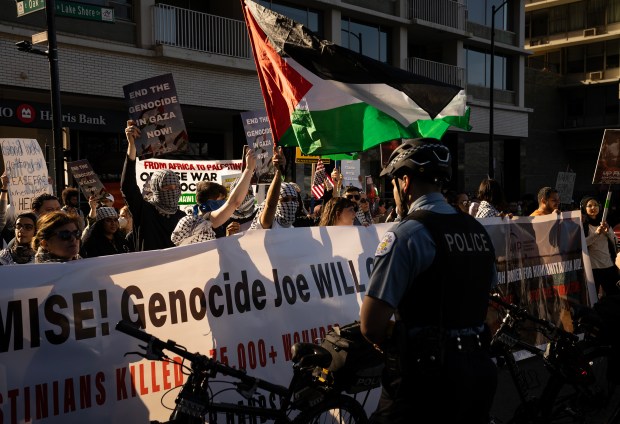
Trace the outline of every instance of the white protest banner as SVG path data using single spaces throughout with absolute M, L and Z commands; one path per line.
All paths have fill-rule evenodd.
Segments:
M 381 224 L 368 227 L 320 227 L 254 231 L 183 247 L 86 259 L 67 263 L 17 265 L 0 267 L 0 396 L 0 409 L 5 422 L 65 423 L 70 422 L 106 423 L 164 421 L 170 413 L 159 403 L 163 395 L 186 379 L 178 366 L 123 356 L 125 352 L 139 350 L 137 341 L 113 329 L 120 318 L 143 323 L 147 331 L 164 340 L 171 339 L 183 345 L 191 352 L 200 352 L 272 383 L 287 385 L 291 377 L 290 346 L 297 341 L 311 342 L 321 337 L 335 324 L 346 324 L 359 318 L 359 310 L 373 267 L 373 256 L 380 239 L 392 224 Z M 578 264 L 575 239 L 579 225 L 579 213 L 564 213 L 560 216 L 511 219 L 483 218 L 497 252 L 501 292 L 524 305 L 531 303 L 531 313 L 557 321 L 562 308 L 547 308 L 555 299 L 563 303 L 568 295 L 574 305 L 584 298 L 583 272 L 591 274 L 586 256 Z M 215 399 L 250 403 L 231 390 Z M 172 407 L 178 388 L 163 398 L 164 404 Z M 259 389 L 251 401 L 260 404 L 269 401 Z M 214 392 L 231 386 L 214 383 Z M 376 397 L 367 404 L 371 410 L 376 406 Z M 536 258 L 525 256 L 536 248 Z M 517 230 L 518 240 L 510 235 Z
M 334 324 L 346 324 L 359 318 L 359 310 L 379 239 L 390 224 L 367 227 L 323 227 L 252 231 L 203 243 L 157 251 L 116 255 L 58 264 L 38 264 L 0 267 L 0 279 L 3 283 L 0 299 L 2 329 L 0 335 L 0 405 L 5 422 L 65 423 L 69 422 L 108 423 L 148 423 L 147 419 L 165 421 L 170 413 L 160 403 L 163 394 L 186 379 L 178 367 L 123 354 L 138 350 L 139 342 L 114 330 L 114 325 L 122 318 L 145 323 L 145 330 L 164 340 L 171 339 L 182 344 L 191 352 L 201 352 L 273 383 L 287 385 L 292 375 L 290 348 L 294 342 L 321 339 Z M 173 405 L 177 389 L 163 398 L 166 405 Z M 244 400 L 233 391 L 233 401 Z M 215 392 L 223 387 L 215 383 Z M 260 390 L 254 398 L 258 402 Z
M 48 170 L 46 164 L 40 145 L 36 139 L 2 138 L 0 144 L 4 161 L 5 172 L 9 178 L 9 184 L 10 202 L 15 208 L 17 214 L 31 210 L 31 205 L 33 198 L 43 193 L 53 194 L 53 190 L 49 182 Z
M 505 300 L 527 307 L 532 314 L 551 320 L 569 331 L 573 331 L 571 310 L 573 306 L 581 304 L 594 304 L 597 299 L 589 258 L 581 223 L 580 211 L 572 211 L 538 217 L 520 217 L 515 219 L 485 218 L 480 220 L 487 230 L 493 242 L 496 254 L 499 283 L 498 288 Z M 543 337 L 534 332 L 527 336 L 530 342 L 542 343 Z M 499 324 L 496 317 L 487 317 L 487 322 L 494 328 L 492 323 Z
M 195 197 L 196 183 L 200 181 L 210 181 L 221 183 L 224 178 L 232 174 L 238 175 L 241 171 L 242 165 L 242 160 L 222 160 L 200 161 L 176 160 L 156 159 L 136 160 L 136 180 L 141 191 L 145 183 L 156 170 L 172 170 L 180 176 L 182 194 L 179 200 L 179 205 L 195 205 Z
M 176 151 L 182 151 L 187 148 L 188 138 L 184 121 L 172 74 L 165 74 L 136 82 L 123 87 L 125 98 L 129 106 L 129 114 L 135 125 L 141 129 L 141 135 L 135 141 L 138 158 L 154 157 Z

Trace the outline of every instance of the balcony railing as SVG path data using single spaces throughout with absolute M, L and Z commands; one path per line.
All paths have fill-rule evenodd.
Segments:
M 407 60 L 406 67 L 407 71 L 439 81 L 450 84 L 459 86 L 465 89 L 465 73 L 463 68 L 455 66 L 427 60 L 413 57 L 405 59 Z
M 251 58 L 251 49 L 246 27 L 244 22 L 223 17 L 194 11 L 163 4 L 157 4 L 153 6 L 153 18 L 154 40 L 156 45 L 164 45 L 221 55 L 247 59 Z
M 408 19 L 417 19 L 464 31 L 466 30 L 466 18 L 467 10 L 466 6 L 455 1 L 447 0 L 408 0 Z

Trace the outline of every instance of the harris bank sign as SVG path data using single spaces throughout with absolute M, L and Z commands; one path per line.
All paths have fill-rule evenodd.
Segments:
M 78 130 L 92 130 L 108 132 L 117 132 L 123 129 L 126 121 L 126 113 L 117 111 L 107 110 L 93 109 L 71 106 L 62 106 L 62 126 Z M 50 105 L 31 102 L 24 102 L 9 100 L 0 100 L 0 126 L 8 126 L 38 128 L 51 128 L 52 124 L 52 114 Z

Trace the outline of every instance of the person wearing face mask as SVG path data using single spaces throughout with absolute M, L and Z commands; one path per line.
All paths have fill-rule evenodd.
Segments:
M 34 213 L 28 212 L 17 215 L 15 226 L 15 242 L 11 247 L 0 251 L 0 265 L 26 264 L 34 262 L 35 251 L 31 248 L 31 242 L 36 232 L 36 226 L 37 218 Z
M 239 182 L 231 191 L 228 199 L 219 199 L 221 192 L 217 184 L 202 182 L 197 184 L 196 193 L 197 204 L 193 207 L 193 214 L 183 217 L 178 223 L 171 236 L 172 242 L 177 246 L 190 244 L 215 239 L 216 235 L 214 228 L 223 226 L 243 201 L 247 194 L 256 163 L 255 155 L 253 149 L 247 149 L 245 158 L 246 166 Z
M 115 209 L 111 207 L 99 207 L 97 211 L 96 221 L 91 232 L 82 240 L 81 257 L 97 257 L 129 252 L 128 244 L 119 229 L 118 215 Z
M 257 213 L 256 201 L 254 193 L 251 187 L 250 187 L 244 199 L 231 216 L 226 227 L 226 235 L 230 235 L 246 231 L 250 228 L 252 222 Z M 241 179 L 237 178 L 231 185 L 231 192 L 240 184 Z
M 292 228 L 295 220 L 298 204 L 297 190 L 293 184 L 282 182 L 282 170 L 285 165 L 285 160 L 281 146 L 276 150 L 274 149 L 273 161 L 275 170 L 274 177 L 270 185 L 264 202 L 259 206 L 258 211 L 251 225 L 250 229 L 261 229 Z
M 146 185 L 144 198 L 138 186 L 136 180 L 136 152 L 135 139 L 140 136 L 140 129 L 136 126 L 134 121 L 130 120 L 125 131 L 128 142 L 127 154 L 121 177 L 121 190 L 133 218 L 133 230 L 136 240 L 135 251 L 146 251 L 174 247 L 171 236 L 177 224 L 186 214 L 178 208 L 178 202 L 181 195 L 181 189 L 179 176 L 170 170 L 162 171 L 155 171 Z

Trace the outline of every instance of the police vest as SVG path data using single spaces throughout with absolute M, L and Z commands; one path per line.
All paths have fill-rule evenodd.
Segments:
M 432 326 L 436 326 L 446 329 L 455 329 L 477 327 L 484 323 L 488 306 L 488 296 L 493 278 L 493 264 L 495 260 L 495 253 L 491 240 L 483 226 L 473 217 L 465 213 L 449 214 L 440 214 L 424 210 L 415 211 L 405 218 L 419 221 L 428 230 L 436 245 L 436 254 L 431 266 L 419 275 L 414 277 L 414 281 L 399 304 L 397 310 L 398 317 L 403 320 L 408 328 Z

